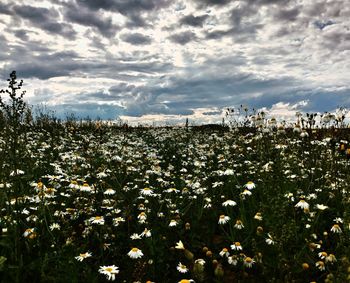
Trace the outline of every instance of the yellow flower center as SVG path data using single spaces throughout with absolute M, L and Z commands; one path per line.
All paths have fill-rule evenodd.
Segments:
M 105 267 L 105 271 L 110 272 L 114 271 L 113 270 L 111 267 L 107 267 L 106 269 Z
M 137 248 L 132 248 L 131 251 L 134 252 L 138 252 L 139 249 Z
M 252 262 L 252 259 L 250 257 L 246 257 L 245 260 L 245 262 L 250 263 Z
M 241 246 L 240 242 L 235 242 L 235 246 Z

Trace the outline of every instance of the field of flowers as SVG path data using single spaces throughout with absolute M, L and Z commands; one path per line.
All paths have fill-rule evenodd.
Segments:
M 349 132 L 345 130 L 316 130 L 301 133 L 292 129 L 261 131 L 255 129 L 201 128 L 121 128 L 92 123 L 88 125 L 74 124 L 31 129 L 19 137 L 17 148 L 23 154 L 15 161 L 16 169 L 10 171 L 11 165 L 6 163 L 9 154 L 5 149 L 7 140 L 1 139 L 2 149 L 0 153 L 1 177 L 0 191 L 1 211 L 0 267 L 2 282 L 103 282 L 109 280 L 122 282 L 346 282 L 350 273 L 350 249 L 349 162 L 346 149 Z
M 332 127 L 302 130 L 300 125 L 293 127 L 276 127 L 276 123 L 263 122 L 259 127 L 230 127 L 224 126 L 147 128 L 110 125 L 100 122 L 59 121 L 46 115 L 38 116 L 34 122 L 21 97 L 15 93 L 21 87 L 12 73 L 8 93 L 13 103 L 5 104 L 1 99 L 0 126 L 0 282 L 158 282 L 348 282 L 350 278 L 350 170 L 349 129 Z

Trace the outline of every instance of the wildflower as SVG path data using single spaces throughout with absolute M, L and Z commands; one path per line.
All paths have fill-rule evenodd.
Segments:
M 121 217 L 116 217 L 118 218 L 114 218 L 112 219 L 114 227 L 115 226 L 120 226 L 118 225 L 122 222 L 125 222 L 125 219 Z
M 310 244 L 308 245 L 310 250 L 313 251 L 316 249 L 320 249 L 322 247 L 320 246 L 322 245 L 318 244 L 311 242 L 312 243 L 308 243 Z
M 342 233 L 342 230 L 338 224 L 334 224 L 331 229 L 331 232 L 336 233 L 340 233 L 338 234 Z
M 94 216 L 96 217 L 91 217 L 89 220 L 91 224 L 93 224 L 104 225 L 105 221 L 103 216 Z
M 243 265 L 246 267 L 251 268 L 255 262 L 252 258 L 248 257 L 245 257 L 243 261 Z
M 220 215 L 219 219 L 218 224 L 226 224 L 230 219 L 230 217 L 229 216 L 221 215 Z
M 26 229 L 24 233 L 23 232 L 23 236 L 26 238 L 28 238 L 32 239 L 36 237 L 36 235 L 35 228 L 29 228 L 27 229 Z
M 242 194 L 244 196 L 248 196 L 252 195 L 251 191 L 247 189 L 245 189 Z
M 103 193 L 106 195 L 113 195 L 117 192 L 116 191 L 110 188 L 108 189 Z
M 339 217 L 336 217 L 333 221 L 337 223 L 343 223 L 343 219 Z
M 194 280 L 190 279 L 183 279 L 178 282 L 179 283 L 194 283 Z
M 320 210 L 323 210 L 328 209 L 328 206 L 321 204 L 316 204 L 316 208 Z
M 105 172 L 99 172 L 101 173 L 97 173 L 96 176 L 98 178 L 104 178 L 108 176 Z
M 262 221 L 263 218 L 261 213 L 259 212 L 257 212 L 254 217 L 254 219 L 261 221 Z
M 328 255 L 327 253 L 323 251 L 324 252 L 319 252 L 318 255 L 321 259 L 325 259 Z
M 170 221 L 169 226 L 170 227 L 178 226 L 176 225 L 178 224 L 176 220 L 175 221 L 174 219 Z
M 147 237 L 145 238 L 151 237 L 151 230 L 148 230 L 146 227 L 144 230 L 140 235 L 142 237 Z
M 74 189 L 79 189 L 80 186 L 78 185 L 77 181 L 73 180 L 72 180 L 69 186 L 69 188 Z
M 11 176 L 23 175 L 25 172 L 23 170 L 17 169 L 16 170 L 11 172 L 10 175 Z
M 225 257 L 224 256 L 228 257 L 229 255 L 228 249 L 227 248 L 223 248 L 220 252 L 221 253 L 219 253 L 221 257 Z
M 188 268 L 180 262 L 179 263 L 177 267 L 177 270 L 181 273 L 187 273 L 188 272 Z
M 108 250 L 110 248 L 111 244 L 109 243 L 104 243 L 103 246 L 103 250 Z
M 175 249 L 185 250 L 185 248 L 181 240 L 177 243 L 176 244 Z
M 141 250 L 137 248 L 133 248 L 129 251 L 128 255 L 129 257 L 135 259 L 140 258 L 144 255 L 143 254 Z
M 232 251 L 233 250 L 237 250 L 238 251 L 243 249 L 240 243 L 241 242 L 236 242 L 232 245 L 231 246 Z
M 294 206 L 297 207 L 301 207 L 299 208 L 306 210 L 304 209 L 309 209 L 309 205 L 304 199 L 300 199 L 299 202 Z
M 80 256 L 76 256 L 75 259 L 81 262 L 85 259 L 92 256 L 92 254 L 88 252 L 81 254 L 78 255 Z
M 110 265 L 112 266 L 100 266 L 99 273 L 106 275 L 107 279 L 113 281 L 115 280 L 115 274 L 118 274 L 119 272 L 118 267 L 114 265 Z
M 62 227 L 57 223 L 54 223 L 50 225 L 49 228 L 51 231 L 56 230 L 54 229 L 58 229 L 58 230 Z
M 145 188 L 143 188 L 140 193 L 142 194 L 140 195 L 144 195 L 148 196 L 153 195 L 153 190 L 147 187 Z
M 228 257 L 228 263 L 231 265 L 236 266 L 238 263 L 238 259 L 236 255 L 231 255 L 233 256 Z
M 268 238 L 264 241 L 269 245 L 274 245 L 275 243 L 275 242 L 270 234 L 268 232 L 267 236 L 268 234 Z
M 195 259 L 195 264 L 199 264 L 203 266 L 204 266 L 206 262 L 205 261 L 204 259 L 197 259 L 196 261 Z
M 324 271 L 325 269 L 325 263 L 322 261 L 317 261 L 315 265 L 316 265 L 316 266 L 320 271 Z
M 139 223 L 145 223 L 145 222 L 147 218 L 147 216 L 145 212 L 141 212 L 138 216 L 137 218 L 139 219 Z
M 136 233 L 133 234 L 129 237 L 133 240 L 137 240 L 141 239 L 141 236 Z
M 243 186 L 249 190 L 254 189 L 256 186 L 254 182 L 250 181 L 248 182 Z
M 302 266 L 303 270 L 308 270 L 309 268 L 309 264 L 307 263 L 303 263 Z
M 335 255 L 333 254 L 329 254 L 325 259 L 326 263 L 332 263 L 337 261 Z
M 239 230 L 243 229 L 244 227 L 244 226 L 241 220 L 236 220 L 236 225 L 235 223 L 234 228 L 238 229 Z
M 93 188 L 86 183 L 83 184 L 83 185 L 79 187 L 79 190 L 83 192 L 92 192 Z
M 221 206 L 226 206 L 224 207 L 229 206 L 234 206 L 238 204 L 234 201 L 232 200 L 227 200 L 221 204 L 223 205 Z

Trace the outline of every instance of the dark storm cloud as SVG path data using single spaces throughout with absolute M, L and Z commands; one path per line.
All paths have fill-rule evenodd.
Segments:
M 25 5 L 19 6 L 20 5 L 10 6 L 9 14 L 16 18 L 18 18 L 29 21 L 32 25 L 43 30 L 53 34 L 57 34 L 70 39 L 75 39 L 76 33 L 70 24 L 58 22 L 59 14 L 54 8 L 49 9 L 40 7 L 34 7 L 29 5 Z
M 78 5 L 86 7 L 93 11 L 103 10 L 117 12 L 129 18 L 128 19 L 126 26 L 130 28 L 137 27 L 143 27 L 149 25 L 145 19 L 143 18 L 143 14 L 157 10 L 167 6 L 172 2 L 168 0 L 131 0 L 127 1 L 121 0 L 98 0 L 100 1 L 92 0 L 77 0 Z
M 84 26 L 96 28 L 101 34 L 107 37 L 113 37 L 119 29 L 119 27 L 113 24 L 111 17 L 105 17 L 100 13 L 95 11 L 91 11 L 85 8 L 85 9 L 76 5 L 72 4 L 67 4 L 64 10 L 64 15 L 67 20 Z
M 298 16 L 300 13 L 299 7 L 294 7 L 290 9 L 281 9 L 276 11 L 274 18 L 277 20 L 281 21 L 290 22 L 295 21 Z
M 109 88 L 109 92 L 115 95 L 121 95 L 123 93 L 128 93 L 133 91 L 136 87 L 135 85 L 126 83 L 119 83 Z
M 240 5 L 232 9 L 228 12 L 229 18 L 229 23 L 230 27 L 226 29 L 220 29 L 208 31 L 205 32 L 205 39 L 212 39 L 216 40 L 227 36 L 231 37 L 237 43 L 255 39 L 258 30 L 263 28 L 264 26 L 259 20 L 254 18 L 259 12 L 259 7 L 255 4 L 250 4 L 243 1 Z M 249 21 L 246 20 L 249 19 Z
M 88 7 L 92 10 L 98 10 L 100 9 L 112 11 L 117 11 L 123 14 L 127 14 L 131 12 L 140 11 L 148 11 L 161 8 L 169 4 L 169 0 L 127 0 L 129 1 L 121 0 L 98 0 L 100 1 L 92 0 L 77 0 L 77 3 Z
M 0 14 L 2 14 L 11 15 L 12 13 L 10 7 L 10 5 L 6 4 L 0 3 Z
M 27 41 L 29 39 L 28 34 L 27 36 L 28 31 L 21 29 L 20 30 L 16 30 L 14 33 L 15 36 L 23 41 Z
M 138 33 L 134 33 L 132 34 L 125 34 L 120 36 L 120 38 L 124 41 L 134 45 L 146 45 L 151 43 L 152 41 L 151 37 L 143 35 L 143 34 Z
M 77 53 L 68 51 L 60 52 L 43 53 L 36 56 L 31 53 L 23 46 L 17 46 L 12 52 L 10 60 L 6 64 L 13 69 L 17 70 L 19 76 L 23 78 L 38 78 L 44 80 L 55 77 L 64 76 L 79 76 L 115 78 L 134 79 L 138 79 L 152 75 L 167 72 L 173 67 L 172 64 L 158 60 L 155 56 L 146 56 L 145 53 L 134 53 L 128 62 L 128 57 L 123 57 L 119 58 L 113 57 L 108 58 L 104 61 L 89 61 L 88 59 L 79 57 Z M 16 57 L 21 58 L 21 60 L 16 60 Z M 129 75 L 130 71 L 135 74 Z M 6 73 L 10 71 L 6 69 Z
M 151 113 L 166 114 L 175 114 L 189 115 L 197 108 L 208 108 L 215 107 L 219 109 L 234 104 L 239 104 L 247 102 L 256 105 L 259 99 L 253 98 L 255 93 L 260 93 L 262 98 L 266 94 L 271 95 L 271 102 L 277 103 L 286 89 L 297 88 L 298 84 L 293 78 L 269 79 L 261 79 L 251 74 L 244 74 L 220 75 L 213 69 L 214 74 L 206 74 L 198 70 L 202 75 L 193 77 L 192 75 L 181 77 L 171 77 L 167 78 L 169 85 L 165 87 L 152 86 L 152 87 L 135 89 L 132 94 L 138 94 L 135 99 L 131 99 L 126 105 L 125 115 L 136 116 L 140 116 Z
M 180 19 L 180 24 L 183 25 L 187 25 L 195 27 L 202 27 L 203 25 L 203 24 L 208 17 L 208 15 L 196 16 L 191 15 L 187 15 Z
M 179 44 L 184 45 L 192 41 L 194 41 L 197 39 L 196 34 L 190 31 L 184 31 L 186 32 L 182 32 L 175 34 L 174 34 L 168 37 L 171 41 Z
M 219 39 L 223 37 L 231 34 L 232 29 L 228 29 L 224 30 L 213 30 L 206 33 L 206 36 L 205 34 L 206 39 L 212 39 L 214 40 Z
M 199 7 L 212 6 L 218 6 L 227 4 L 231 1 L 233 0 L 193 0 Z

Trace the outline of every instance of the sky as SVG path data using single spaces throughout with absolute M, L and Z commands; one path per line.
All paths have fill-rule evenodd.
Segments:
M 72 113 L 79 117 L 114 119 L 137 123 L 158 121 L 177 122 L 187 119 L 207 123 L 221 121 L 225 107 L 238 107 L 242 104 L 282 118 L 294 116 L 296 111 L 307 112 L 317 112 L 332 111 L 339 106 L 350 107 L 350 0 L 125 0 L 28 0 L 24 1 L 0 0 L 0 88 L 5 88 L 10 72 L 16 70 L 18 78 L 24 80 L 23 89 L 27 90 L 26 99 L 29 104 L 55 111 L 55 115 L 62 118 Z

